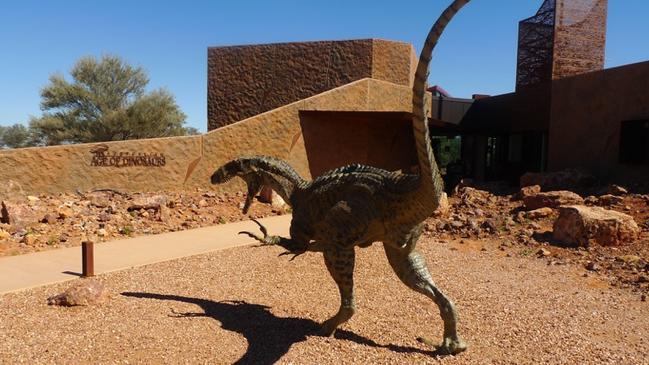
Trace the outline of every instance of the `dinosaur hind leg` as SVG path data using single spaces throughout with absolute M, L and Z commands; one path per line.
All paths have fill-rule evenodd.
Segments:
M 434 301 L 439 308 L 442 319 L 444 323 L 444 335 L 442 344 L 438 348 L 439 354 L 456 354 L 466 350 L 467 346 L 457 332 L 457 325 L 458 317 L 453 302 L 440 291 L 434 283 L 425 263 L 423 256 L 416 250 L 406 250 L 395 248 L 385 244 L 384 246 L 389 263 L 402 282 L 412 289 L 425 295 Z
M 353 247 L 347 248 L 343 248 L 333 245 L 327 248 L 324 252 L 324 257 L 325 263 L 332 277 L 338 286 L 341 298 L 341 304 L 339 310 L 335 315 L 324 322 L 322 326 L 322 334 L 325 336 L 332 336 L 339 325 L 345 322 L 351 318 L 355 312 L 355 308 L 353 282 L 353 274 L 355 262 L 355 253 Z

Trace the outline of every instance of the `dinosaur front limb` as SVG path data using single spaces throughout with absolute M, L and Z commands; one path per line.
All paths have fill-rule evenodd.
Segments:
M 263 237 L 248 231 L 242 231 L 238 234 L 244 234 L 262 243 L 260 246 L 275 245 L 283 247 L 287 251 L 280 254 L 280 256 L 285 255 L 293 255 L 292 260 L 296 257 L 308 251 L 322 251 L 319 245 L 315 245 L 295 240 L 291 238 L 287 238 L 275 235 L 268 235 L 267 229 L 257 220 L 253 219 L 254 222 L 258 225 L 263 235 Z

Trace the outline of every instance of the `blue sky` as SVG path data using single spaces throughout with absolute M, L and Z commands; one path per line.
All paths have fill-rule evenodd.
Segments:
M 39 90 L 47 84 L 49 75 L 55 72 L 67 73 L 81 56 L 113 54 L 147 70 L 151 80 L 149 88 L 165 87 L 174 94 L 190 125 L 202 131 L 206 130 L 206 51 L 209 46 L 297 41 L 378 38 L 411 42 L 418 50 L 431 24 L 450 1 L 446 0 L 343 0 L 153 1 L 149 0 L 59 1 L 6 0 L 0 3 L 0 125 L 27 122 L 30 115 L 40 116 Z M 511 91 L 514 87 L 517 27 L 518 21 L 534 14 L 543 0 L 473 0 L 451 23 L 438 46 L 432 65 L 430 83 L 441 85 L 454 96 L 467 97 L 474 93 L 497 94 Z M 610 0 L 607 33 L 606 68 L 649 59 L 649 0 Z

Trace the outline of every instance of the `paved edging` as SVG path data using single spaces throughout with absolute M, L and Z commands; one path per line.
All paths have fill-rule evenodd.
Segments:
M 125 239 L 96 244 L 94 248 L 95 266 L 95 274 L 103 273 L 151 264 L 178 258 L 196 255 L 212 251 L 255 243 L 249 236 L 236 234 L 242 230 L 258 231 L 257 225 L 250 221 L 243 221 L 222 225 Z M 75 279 L 81 271 L 81 247 L 68 248 L 0 258 L 0 294 Z M 270 234 L 287 235 L 291 216 L 286 215 L 259 219 L 268 229 Z

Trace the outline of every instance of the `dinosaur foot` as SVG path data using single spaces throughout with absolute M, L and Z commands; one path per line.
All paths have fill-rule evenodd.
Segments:
M 323 323 L 319 332 L 321 336 L 326 337 L 332 337 L 334 334 L 337 328 L 336 324 L 331 320 L 332 319 L 328 320 Z
M 428 338 L 422 337 L 417 338 L 418 341 L 427 345 L 435 348 L 435 355 L 455 355 L 465 351 L 469 346 L 459 337 L 445 337 L 441 345 L 438 345 Z

